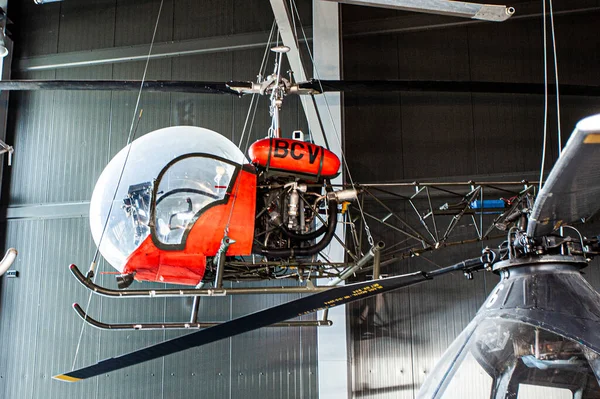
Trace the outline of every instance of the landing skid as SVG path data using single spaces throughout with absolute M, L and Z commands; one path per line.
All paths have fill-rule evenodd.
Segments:
M 222 322 L 195 322 L 173 323 L 152 323 L 118 324 L 109 324 L 101 322 L 92 318 L 76 303 L 72 305 L 77 314 L 87 323 L 99 329 L 106 330 L 156 330 L 179 329 L 187 330 L 208 328 L 224 323 Z M 268 327 L 311 327 L 330 326 L 333 324 L 331 320 L 322 319 L 324 320 L 308 320 L 288 321 L 276 323 Z
M 184 297 L 207 296 L 245 295 L 258 294 L 269 294 L 316 293 L 326 291 L 332 287 L 320 287 L 314 286 L 310 281 L 306 286 L 300 287 L 255 287 L 233 288 L 216 288 L 206 289 L 202 288 L 166 289 L 152 289 L 144 290 L 138 289 L 128 290 L 130 289 L 120 290 L 112 289 L 96 285 L 91 279 L 86 277 L 77 267 L 74 263 L 70 267 L 71 272 L 80 283 L 95 293 L 107 297 L 123 297 L 132 298 L 155 297 Z

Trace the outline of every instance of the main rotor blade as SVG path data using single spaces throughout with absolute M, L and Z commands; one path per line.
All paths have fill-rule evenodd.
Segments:
M 561 225 L 576 222 L 593 216 L 600 208 L 600 114 L 580 120 L 568 141 L 560 157 L 551 171 L 544 186 L 538 195 L 530 216 L 527 232 L 528 236 L 535 237 L 551 233 Z
M 0 90 L 21 91 L 52 90 L 64 90 L 79 91 L 83 90 L 94 91 L 103 90 L 126 91 L 140 91 L 140 85 L 145 92 L 175 92 L 208 94 L 232 94 L 238 96 L 241 94 L 234 90 L 230 89 L 226 83 L 222 82 L 184 81 L 144 81 L 143 86 L 141 81 L 129 80 L 112 81 L 110 80 L 10 80 L 6 81 L 0 81 Z
M 432 278 L 426 272 L 415 273 L 332 288 L 329 290 L 267 309 L 197 332 L 173 339 L 120 356 L 103 360 L 96 364 L 53 377 L 59 380 L 73 382 L 92 377 L 195 347 L 203 345 L 250 331 L 292 318 L 312 313 L 319 310 L 337 306 L 400 288 L 419 283 Z
M 325 92 L 336 92 L 381 93 L 404 91 L 433 92 L 531 94 L 544 94 L 544 88 L 543 84 L 470 81 L 436 81 L 392 80 L 349 81 L 337 80 L 313 80 L 305 82 L 300 82 L 290 87 L 289 94 L 317 94 Z M 21 91 L 54 90 L 86 90 L 139 91 L 142 81 L 126 80 L 117 81 L 101 80 L 10 80 L 0 82 L 0 90 Z M 154 81 L 144 81 L 143 90 L 149 92 L 171 92 L 205 94 L 229 94 L 238 96 L 249 93 L 260 93 L 262 89 L 260 85 L 250 82 L 215 82 L 193 81 Z M 570 85 L 559 85 L 561 95 L 581 96 L 600 97 L 600 86 Z M 549 85 L 549 92 L 555 92 L 555 86 Z
M 497 22 L 503 21 L 511 17 L 514 13 L 514 8 L 501 5 L 492 5 L 457 1 L 437 0 L 327 0 L 340 3 L 358 5 L 379 7 L 406 11 L 410 11 L 469 18 Z
M 438 92 L 494 93 L 515 94 L 544 94 L 545 86 L 540 83 L 519 83 L 475 81 L 453 81 L 433 80 L 429 81 L 417 80 L 359 80 L 355 81 L 343 80 L 313 80 L 298 83 L 299 94 L 305 91 L 314 93 L 333 92 L 368 92 L 379 93 L 403 91 Z M 588 85 L 574 85 L 560 84 L 559 89 L 561 95 L 586 96 L 600 96 L 600 86 Z M 547 90 L 552 93 L 556 91 L 556 85 L 550 85 Z

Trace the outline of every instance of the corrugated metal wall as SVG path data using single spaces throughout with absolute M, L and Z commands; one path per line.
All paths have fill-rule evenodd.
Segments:
M 304 398 L 317 396 L 316 334 L 313 329 L 264 329 L 74 385 L 49 380 L 51 375 L 71 368 L 82 324 L 69 308 L 72 302 L 87 303 L 87 292 L 72 279 L 66 267 L 70 262 L 86 267 L 94 250 L 85 217 L 57 219 L 51 217 L 32 220 L 11 220 L 0 225 L 6 247 L 15 246 L 21 251 L 15 266 L 22 273 L 18 279 L 0 279 L 0 398 L 47 398 L 111 397 Z M 430 93 L 403 93 L 383 95 L 345 95 L 346 152 L 356 181 L 367 182 L 509 173 L 531 172 L 539 168 L 543 109 L 540 96 Z M 8 142 L 17 148 L 14 163 L 5 176 L 2 201 L 5 206 L 27 206 L 88 200 L 96 179 L 109 159 L 125 144 L 136 99 L 136 93 L 29 92 L 11 95 Z M 470 320 L 497 279 L 481 272 L 472 282 L 455 275 L 349 306 L 354 397 L 411 399 L 446 347 Z M 346 79 L 440 79 L 542 82 L 541 22 L 537 19 L 521 19 L 497 25 L 484 24 L 407 33 L 355 37 L 344 40 L 344 74 Z M 86 0 L 35 6 L 32 1 L 11 2 L 16 56 L 24 57 L 149 43 L 159 0 Z M 156 39 L 160 42 L 270 30 L 271 12 L 267 0 L 165 0 Z M 250 99 L 153 93 L 142 95 L 143 114 L 137 136 L 168 125 L 193 124 L 215 130 L 238 142 Z M 262 58 L 262 50 L 245 50 L 151 61 L 147 79 L 208 80 L 253 79 Z M 556 17 L 561 81 L 568 83 L 598 84 L 597 65 L 597 13 Z M 187 319 L 190 302 L 174 299 L 118 301 L 93 297 L 89 314 L 106 321 L 170 321 Z M 88 364 L 178 335 L 174 332 L 105 332 L 85 327 L 76 365 Z M 145 62 L 123 64 L 23 73 L 15 78 L 48 79 L 140 79 Z M 225 320 L 290 298 L 203 298 L 201 312 L 206 319 Z M 600 100 L 589 98 L 562 97 L 563 141 L 577 119 L 600 110 Z M 343 6 L 343 24 L 406 15 L 385 10 Z M 451 248 L 428 259 L 442 266 L 478 254 L 480 245 Z M 284 111 L 284 129 L 307 128 L 296 98 L 287 99 Z M 429 261 L 412 259 L 384 272 L 399 273 L 433 268 Z M 258 110 L 253 137 L 263 136 L 269 122 L 264 101 Z M 548 168 L 556 155 L 556 130 L 551 122 Z M 600 274 L 592 267 L 587 270 L 590 281 L 600 288 Z M 300 14 L 310 17 L 310 2 L 299 2 Z M 391 245 L 400 237 L 374 234 Z M 112 284 L 111 276 L 102 276 L 101 284 Z
M 419 93 L 345 95 L 345 139 L 346 153 L 355 181 L 366 182 L 412 181 L 461 176 L 466 180 L 479 176 L 511 174 L 517 180 L 540 168 L 543 127 L 543 97 L 538 95 Z M 353 375 L 353 398 L 412 398 L 446 348 L 468 323 L 498 279 L 495 275 L 479 272 L 471 282 L 459 274 L 441 278 L 421 285 L 350 305 L 349 312 Z M 344 39 L 344 70 L 346 79 L 409 79 L 468 80 L 541 83 L 543 79 L 541 19 L 517 19 L 499 24 L 483 24 L 400 33 L 359 36 Z M 600 15 L 596 12 L 555 17 L 561 83 L 598 85 L 597 20 Z M 483 247 L 480 243 L 451 248 L 398 263 L 382 271 L 393 274 L 432 269 L 477 256 Z M 562 96 L 561 101 L 563 143 L 567 139 L 575 124 L 582 117 L 600 112 L 600 99 Z M 402 22 L 412 23 L 407 14 L 363 7 L 343 6 L 343 26 L 366 21 L 372 26 L 387 18 L 397 18 L 399 29 Z M 550 97 L 547 171 L 552 166 L 557 154 L 556 123 L 554 97 Z M 399 234 L 393 235 L 374 229 L 374 237 L 392 245 L 405 238 Z M 587 270 L 587 277 L 595 287 L 600 287 L 597 268 L 600 264 L 596 261 Z M 575 4 L 555 1 L 555 7 L 574 8 Z
M 0 225 L 5 249 L 14 245 L 20 252 L 13 268 L 21 272 L 18 279 L 0 279 L 0 398 L 192 398 L 308 398 L 317 396 L 316 333 L 312 328 L 286 329 L 264 329 L 76 384 L 67 384 L 51 380 L 51 376 L 71 369 L 83 323 L 70 308 L 72 303 L 87 304 L 88 292 L 71 277 L 67 266 L 73 262 L 85 270 L 94 252 L 87 217 L 56 218 L 50 216 L 33 220 L 10 220 Z M 11 97 L 8 140 L 17 149 L 12 168 L 8 168 L 3 187 L 3 206 L 28 206 L 89 201 L 96 179 L 110 158 L 125 145 L 138 93 L 106 92 L 53 92 L 12 93 Z M 36 7 L 32 1 L 11 3 L 15 49 L 21 57 L 150 43 L 160 0 L 93 0 L 60 2 Z M 273 19 L 268 1 L 215 1 L 165 0 L 155 41 L 160 42 L 269 30 Z M 228 96 L 201 96 L 161 93 L 143 93 L 141 104 L 144 112 L 136 132 L 138 137 L 157 128 L 184 123 L 211 128 L 238 142 L 251 98 L 238 99 Z M 264 50 L 256 49 L 150 61 L 147 79 L 228 81 L 255 79 Z M 134 300 L 122 301 L 94 296 L 89 311 L 91 316 L 107 322 L 188 321 L 192 302 L 180 299 Z M 76 365 L 82 366 L 177 336 L 182 332 L 106 332 L 87 326 L 83 332 Z M 134 62 L 37 72 L 16 73 L 15 79 L 141 79 L 145 62 Z M 228 320 L 297 296 L 208 298 L 201 300 L 200 320 Z M 282 115 L 284 128 L 306 128 L 298 101 L 287 101 Z M 267 105 L 262 103 L 251 138 L 264 137 L 269 124 Z M 114 286 L 113 276 L 100 275 L 100 284 Z M 310 19 L 310 7 L 302 10 Z M 103 263 L 101 270 L 112 270 Z

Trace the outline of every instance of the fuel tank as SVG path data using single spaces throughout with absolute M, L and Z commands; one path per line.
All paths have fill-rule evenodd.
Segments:
M 338 174 L 340 166 L 340 160 L 334 153 L 320 146 L 306 142 L 292 139 L 274 138 L 266 138 L 253 143 L 249 149 L 249 156 L 252 163 L 261 168 L 274 172 L 285 174 L 289 174 L 318 179 L 323 178 L 333 178 Z

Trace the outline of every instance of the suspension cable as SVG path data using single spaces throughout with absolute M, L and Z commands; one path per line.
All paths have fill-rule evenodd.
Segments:
M 250 136 L 250 132 L 252 128 L 254 121 L 254 116 L 256 112 L 257 106 L 257 94 L 253 94 L 251 98 L 251 102 L 248 110 L 240 139 L 238 144 L 238 148 L 242 149 L 242 143 L 243 143 L 246 132 L 248 132 L 248 136 Z M 268 55 L 269 48 L 272 42 L 276 26 L 276 22 L 274 19 L 271 29 L 267 42 L 257 77 L 257 83 L 261 83 L 261 79 L 263 78 L 266 68 L 266 62 Z M 252 113 L 252 119 L 250 120 L 250 116 Z M 250 121 L 250 126 L 248 127 L 249 119 Z M 250 142 L 248 138 L 247 143 Z
M 148 53 L 138 94 L 128 135 L 127 144 L 128 148 L 112 199 L 106 219 L 103 226 L 102 232 L 91 263 L 90 271 L 94 272 L 100 253 L 100 249 L 111 215 L 116 197 L 129 157 L 132 148 L 131 143 L 133 142 L 142 113 L 141 110 L 138 117 L 138 111 L 141 99 L 142 92 L 147 73 L 149 63 L 162 11 L 164 0 L 161 0 Z M 78 340 L 72 366 L 74 371 L 76 363 L 86 323 L 86 319 L 84 317 Z M 85 313 L 88 314 L 93 292 L 90 291 L 86 307 Z M 95 283 L 99 273 L 93 273 L 93 282 Z
M 547 48 L 547 41 L 546 12 L 546 0 L 542 0 L 543 6 L 542 14 L 543 22 L 543 53 L 544 61 L 543 59 L 544 73 L 544 110 L 543 133 L 542 158 L 541 162 L 539 184 L 539 190 L 543 189 L 542 188 L 543 182 L 543 176 L 546 153 L 547 135 L 548 113 L 548 93 Z
M 556 44 L 555 30 L 553 8 L 553 0 L 549 0 L 549 7 L 551 26 L 552 43 L 553 47 L 554 63 L 555 84 L 556 90 L 556 99 L 557 125 L 558 147 L 558 152 L 559 158 L 562 153 L 562 144 L 561 125 L 560 104 L 559 85 L 558 66 Z

